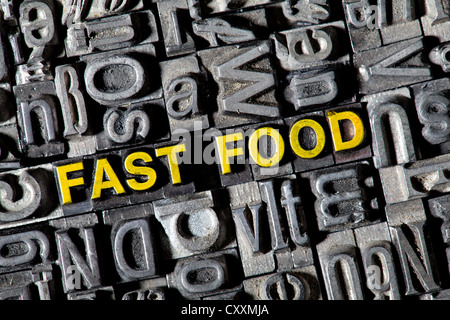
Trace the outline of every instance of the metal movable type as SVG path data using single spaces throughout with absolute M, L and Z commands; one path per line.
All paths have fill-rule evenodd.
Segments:
M 199 193 L 161 200 L 154 202 L 154 211 L 156 219 L 159 221 L 164 231 L 165 235 L 161 235 L 164 249 L 163 255 L 168 259 L 176 259 L 189 256 L 196 254 L 202 254 L 231 247 L 236 245 L 233 229 L 231 224 L 231 216 L 228 208 L 222 208 L 218 206 L 217 195 L 209 191 Z
M 272 36 L 275 44 L 276 55 L 282 68 L 289 71 L 298 70 L 321 66 L 325 66 L 337 63 L 347 63 L 350 57 L 346 49 L 345 38 L 339 35 L 345 33 L 345 23 L 340 21 L 294 29 L 277 33 Z M 341 41 L 338 46 L 337 41 Z
M 161 139 L 168 138 L 168 129 L 167 118 L 165 114 L 163 100 L 159 99 L 143 103 L 131 104 L 125 107 L 115 107 L 107 109 L 103 117 L 103 126 L 104 130 L 96 134 L 96 147 L 98 151 L 111 149 L 121 147 L 127 147 L 156 141 Z
M 130 301 L 138 301 L 147 300 L 151 301 L 158 300 L 164 300 L 166 299 L 164 290 L 161 288 L 156 288 L 152 289 L 141 289 L 127 292 L 122 296 L 121 300 Z
M 372 292 L 374 300 L 398 300 L 401 298 L 394 260 L 393 248 L 391 242 L 388 225 L 385 223 L 378 224 L 354 229 L 356 243 L 360 250 L 364 268 L 367 288 Z
M 450 149 L 450 145 L 448 141 L 450 137 L 450 118 L 448 114 L 448 109 L 450 105 L 450 97 L 449 93 L 450 87 L 450 82 L 448 78 L 441 79 L 435 80 L 412 86 L 416 104 L 417 114 L 420 122 L 423 126 L 422 131 L 423 138 L 431 145 L 438 145 L 441 153 L 448 153 Z
M 20 164 L 20 158 L 19 135 L 16 122 L 16 118 L 15 116 L 5 125 L 0 125 L 0 171 L 6 170 L 10 170 L 19 168 Z
M 355 163 L 328 168 L 302 174 L 302 178 L 309 178 L 311 189 L 316 198 L 314 206 L 319 230 L 337 231 L 346 228 L 353 228 L 373 223 L 379 217 L 378 208 L 378 199 L 374 183 L 371 165 L 367 161 Z
M 15 231 L 15 233 L 8 232 L 8 233 L 3 232 L 0 236 L 0 246 L 1 250 L 0 259 L 0 272 L 3 273 L 19 270 L 28 269 L 31 267 L 38 265 L 46 265 L 51 263 L 51 245 L 50 240 L 45 231 L 34 229 L 36 230 L 20 231 Z
M 204 3 L 205 7 L 205 11 L 209 14 L 224 13 L 230 11 L 235 11 L 239 9 L 248 8 L 268 4 L 272 1 L 268 0 L 246 0 L 240 1 L 218 0 L 205 0 Z
M 363 300 L 364 298 L 362 276 L 361 278 L 356 252 L 356 245 L 353 233 L 351 230 L 349 230 L 328 234 L 326 238 L 316 246 L 318 253 L 321 268 L 324 280 L 328 298 L 330 300 Z
M 364 97 L 363 101 L 368 101 L 367 107 L 368 111 L 372 136 L 372 147 L 374 164 L 375 168 L 379 168 L 412 162 L 416 161 L 416 154 L 408 113 L 411 106 L 411 96 L 408 89 L 404 88 Z
M 143 0 L 123 0 L 119 1 L 95 0 L 90 1 L 78 0 L 57 0 L 63 8 L 61 19 L 61 23 L 67 25 L 67 26 L 87 20 L 97 19 L 106 16 L 120 14 L 131 11 L 143 9 L 144 5 Z
M 421 199 L 386 206 L 386 214 L 391 236 L 401 262 L 401 267 L 405 284 L 405 295 L 414 295 L 433 292 L 439 290 L 438 277 L 435 267 L 434 257 L 425 225 L 426 221 L 425 210 Z
M 407 164 L 383 168 L 379 168 L 379 172 L 385 197 L 386 203 L 391 204 L 428 196 L 431 194 L 440 194 L 448 192 L 449 188 L 449 181 L 447 172 L 450 167 L 450 155 L 447 154 L 429 159 L 416 161 L 416 162 Z
M 244 272 L 246 276 L 256 275 L 277 270 L 282 271 L 305 266 L 312 265 L 312 254 L 309 244 L 309 238 L 306 228 L 305 219 L 298 191 L 295 184 L 295 177 L 289 176 L 284 178 L 256 183 L 251 183 L 228 187 L 232 211 Z M 242 195 L 246 196 L 242 200 Z
M 443 43 L 436 47 L 431 50 L 429 54 L 429 60 L 434 64 L 441 66 L 442 70 L 447 73 L 450 71 L 450 55 L 447 54 L 450 52 L 450 42 L 445 42 L 447 43 Z
M 40 166 L 24 168 L 12 171 L 8 171 L 0 174 L 0 229 L 10 228 L 16 226 L 39 222 L 62 217 L 62 211 L 60 206 L 58 206 L 56 196 L 56 183 L 55 183 L 51 164 L 40 165 Z
M 28 61 L 30 63 L 48 58 L 49 51 L 58 43 L 57 27 L 55 23 L 55 12 L 53 0 L 25 0 L 20 4 L 19 11 L 20 16 L 19 19 L 20 26 L 23 34 L 25 43 L 32 51 L 29 56 Z
M 61 135 L 58 120 L 58 108 L 55 102 L 55 87 L 53 82 L 48 81 L 38 82 L 19 85 L 13 88 L 18 106 L 17 117 L 20 140 L 20 145 L 23 153 L 32 158 L 38 158 L 44 156 L 53 156 L 61 154 L 65 152 L 65 147 L 61 140 Z
M 367 116 L 361 104 L 358 103 L 325 110 L 325 114 L 331 131 L 333 143 L 333 151 L 336 164 L 359 160 L 368 158 L 372 156 L 370 145 L 370 132 L 368 126 Z
M 370 5 L 369 0 L 343 0 L 344 12 L 347 25 L 352 46 L 354 52 L 358 52 L 379 47 L 382 45 L 381 35 L 377 21 L 378 19 L 378 7 L 375 5 Z
M 332 153 L 331 138 L 329 131 L 323 128 L 328 128 L 323 112 L 317 112 L 309 113 L 299 116 L 287 118 L 286 117 L 285 122 L 290 128 L 289 134 L 290 144 L 296 159 L 292 161 L 295 172 L 302 172 L 330 166 L 334 164 L 334 158 Z
M 427 36 L 433 37 L 438 39 L 440 43 L 450 40 L 450 34 L 449 30 L 450 22 L 449 7 L 447 2 L 442 0 L 425 0 L 423 5 L 426 13 L 422 15 L 421 20 L 424 35 Z
M 166 275 L 168 287 L 177 289 L 184 298 L 192 299 L 231 292 L 238 290 L 242 288 L 241 275 L 238 269 L 232 270 L 239 267 L 238 254 L 235 249 L 229 249 L 205 255 L 195 256 L 178 260 L 172 273 Z M 233 271 L 233 275 L 230 274 Z
M 172 134 L 178 129 L 185 129 L 191 131 L 195 129 L 197 130 L 209 128 L 209 122 L 208 115 L 204 113 L 205 105 L 202 106 L 203 98 L 203 89 L 202 84 L 205 76 L 201 70 L 196 55 L 188 56 L 163 62 L 160 63 L 162 83 L 164 94 L 164 98 Z M 197 122 L 201 124 L 198 129 L 194 126 Z
M 316 270 L 314 266 L 310 266 L 297 269 L 293 269 L 287 272 L 271 274 L 244 280 L 243 284 L 245 292 L 254 300 L 321 300 L 322 298 Z
M 286 142 L 284 140 L 283 136 L 287 136 L 287 131 L 282 120 L 274 122 L 269 122 L 253 126 L 244 127 L 249 140 L 248 147 L 253 178 L 255 180 L 260 180 L 292 174 L 293 170 L 291 161 L 293 158 L 291 154 L 285 146 Z
M 238 125 L 253 123 L 280 117 L 279 104 L 275 97 L 276 80 L 270 58 L 271 49 L 270 42 L 264 41 L 254 43 L 223 47 L 198 52 L 202 65 L 206 67 L 218 85 L 217 101 L 218 111 L 204 110 L 212 113 L 214 125 L 218 128 L 230 127 Z
M 280 30 L 286 30 L 307 24 L 318 24 L 323 23 L 329 20 L 334 11 L 331 10 L 328 0 L 301 0 L 297 1 L 285 0 L 278 3 L 274 3 L 265 7 L 271 28 L 276 28 Z
M 196 50 L 195 44 L 192 36 L 191 21 L 189 14 L 190 9 L 189 9 L 187 0 L 163 0 L 165 1 L 157 0 L 157 5 L 163 36 L 166 55 L 169 57 L 195 52 Z
M 67 161 L 57 161 L 52 164 L 55 178 L 57 182 L 57 187 L 59 199 L 64 216 L 68 216 L 93 211 L 93 205 L 89 187 L 93 179 L 89 173 L 93 171 L 93 166 L 89 160 L 89 158 L 85 159 L 78 158 L 78 161 L 74 159 Z
M 0 2 L 0 6 L 3 13 L 3 19 L 7 20 L 6 21 L 12 20 L 16 19 L 15 18 L 13 10 L 13 4 L 12 0 L 3 0 Z
M 432 199 L 428 200 L 428 206 L 432 215 L 440 220 L 440 225 L 441 237 L 444 244 L 447 268 L 447 270 L 450 270 L 450 210 L 450 200 L 449 195 L 445 195 Z
M 199 45 L 202 42 L 206 43 L 201 47 L 215 47 L 225 45 L 234 44 L 259 39 L 263 39 L 267 37 L 265 33 L 267 26 L 266 15 L 264 9 L 258 9 L 258 10 L 226 15 L 219 17 L 210 18 L 193 22 L 193 31 L 199 38 Z
M 82 289 L 90 289 L 101 286 L 101 276 L 98 259 L 96 241 L 93 228 L 98 222 L 97 216 L 92 213 L 68 218 L 64 218 L 50 221 L 50 225 L 56 229 L 55 234 L 58 253 L 58 264 L 61 270 L 64 293 Z M 81 276 L 83 286 L 76 281 L 77 276 Z M 80 242 L 84 244 L 83 249 L 79 244 Z M 75 237 L 74 231 L 78 231 Z
M 330 71 L 328 72 L 305 76 L 301 74 L 295 73 L 288 79 L 289 83 L 284 92 L 285 99 L 294 105 L 296 111 L 302 111 L 306 107 L 326 104 L 334 100 L 338 94 L 338 87 L 335 78 L 335 71 Z
M 47 265 L 37 266 L 30 270 L 19 271 L 17 272 L 0 275 L 0 300 L 51 300 L 55 298 L 55 292 L 53 284 L 54 283 L 52 271 L 52 265 L 46 264 Z
M 419 298 L 421 300 L 450 300 L 450 291 L 449 289 L 445 289 L 443 290 L 431 293 L 423 294 L 425 295 L 420 295 Z
M 106 225 L 111 226 L 111 245 L 117 272 L 123 281 L 131 281 L 155 276 L 156 273 L 155 254 L 153 239 L 148 220 L 152 210 L 151 204 L 144 204 L 146 205 L 129 206 L 122 208 L 103 211 L 103 220 Z
M 187 144 L 183 141 L 177 142 L 170 142 L 155 144 L 154 147 L 157 160 L 160 165 L 160 170 L 157 174 L 170 178 L 169 182 L 164 185 L 163 190 L 163 194 L 165 198 L 168 198 L 180 195 L 194 193 L 196 189 L 192 170 L 190 170 L 191 158 L 183 155 L 189 155 L 189 150 L 187 150 Z
M 162 98 L 162 92 L 160 78 L 154 75 L 159 73 L 155 57 L 155 47 L 151 44 L 146 44 L 128 48 L 93 54 L 81 57 L 81 60 L 87 64 L 84 73 L 84 82 L 86 86 L 86 90 L 90 97 L 100 104 L 107 106 L 125 106 L 131 103 L 135 103 Z M 152 76 L 148 73 L 152 71 Z
M 68 29 L 68 34 L 65 43 L 67 56 L 77 56 L 92 53 L 96 51 L 107 51 L 131 46 L 140 44 L 153 43 L 159 40 L 155 17 L 151 10 L 144 11 L 105 18 L 83 23 L 78 23 L 70 25 Z
M 68 144 L 68 157 L 76 157 L 95 153 L 95 141 L 94 136 L 90 134 L 90 127 L 92 127 L 92 118 L 89 122 L 89 118 L 83 93 L 84 88 L 81 86 L 77 69 L 73 66 L 69 65 L 60 65 L 55 68 L 55 90 L 60 104 L 64 127 L 63 135 Z
M 98 300 L 102 301 L 107 300 L 115 300 L 115 296 L 113 287 L 109 286 L 108 287 L 104 287 L 87 290 L 81 291 L 71 292 L 67 294 L 67 300 Z
M 399 87 L 426 81 L 431 79 L 431 72 L 427 62 L 423 55 L 424 48 L 423 39 L 421 37 L 413 39 L 399 42 L 354 54 L 353 61 L 354 65 L 358 72 L 359 92 L 362 94 L 369 94 L 394 89 Z
M 48 81 L 53 81 L 53 76 L 50 69 L 50 62 L 41 60 L 31 63 L 20 65 L 17 67 L 15 77 L 17 85 L 32 83 Z

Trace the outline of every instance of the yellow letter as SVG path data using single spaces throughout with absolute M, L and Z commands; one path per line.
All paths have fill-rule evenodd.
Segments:
M 70 187 L 83 185 L 85 180 L 81 177 L 74 179 L 68 179 L 67 173 L 82 170 L 84 169 L 83 162 L 78 162 L 76 163 L 70 164 L 57 167 L 58 179 L 63 201 L 63 205 L 72 203 L 72 200 L 70 191 Z
M 251 158 L 261 167 L 271 167 L 278 164 L 284 156 L 285 146 L 283 138 L 279 133 L 278 130 L 269 127 L 265 127 L 256 130 L 250 137 L 249 142 L 249 150 Z M 276 147 L 274 154 L 271 158 L 263 158 L 259 152 L 258 143 L 260 138 L 265 135 L 266 135 L 275 141 Z
M 235 157 L 245 154 L 242 147 L 230 149 L 227 149 L 227 143 L 234 142 L 238 141 L 243 139 L 243 135 L 240 131 L 236 133 L 222 136 L 215 137 L 216 146 L 221 167 L 222 174 L 226 174 L 231 172 L 231 168 L 229 160 L 230 157 Z
M 100 198 L 102 189 L 114 188 L 117 194 L 125 193 L 125 190 L 121 184 L 118 178 L 110 164 L 106 158 L 97 160 L 96 170 L 95 174 L 93 190 L 91 199 L 95 199 Z M 104 174 L 105 172 L 109 180 L 103 181 Z
M 327 113 L 327 115 L 332 132 L 335 151 L 340 151 L 354 148 L 361 144 L 364 138 L 364 128 L 363 123 L 361 119 L 358 115 L 353 112 L 349 111 L 341 112 L 337 113 L 332 111 Z M 353 138 L 348 141 L 343 141 L 339 124 L 341 120 L 349 120 L 353 125 Z
M 127 171 L 131 174 L 136 175 L 144 175 L 148 177 L 146 182 L 139 182 L 134 179 L 128 179 L 127 182 L 128 186 L 134 190 L 138 191 L 142 191 L 151 188 L 155 184 L 157 176 L 156 171 L 152 168 L 139 166 L 135 166 L 133 163 L 135 160 L 140 159 L 144 161 L 145 163 L 152 162 L 152 159 L 150 155 L 144 152 L 136 152 L 129 155 L 125 160 L 125 167 Z
M 177 144 L 177 145 L 166 147 L 160 148 L 155 150 L 156 154 L 156 156 L 160 157 L 161 156 L 168 156 L 169 167 L 171 175 L 172 183 L 173 185 L 178 184 L 182 182 L 181 179 L 178 163 L 177 153 L 180 153 L 186 151 L 186 145 L 184 144 Z
M 311 119 L 302 119 L 294 124 L 290 131 L 290 141 L 291 147 L 295 154 L 302 158 L 309 159 L 314 158 L 320 154 L 324 148 L 326 139 L 324 130 L 321 125 L 317 122 Z M 301 129 L 306 128 L 304 127 L 309 127 L 314 130 L 317 138 L 317 142 L 315 147 L 311 150 L 306 150 L 300 145 L 299 136 Z

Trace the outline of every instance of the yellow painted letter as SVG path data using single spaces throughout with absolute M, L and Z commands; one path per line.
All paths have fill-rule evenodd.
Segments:
M 309 119 L 302 119 L 295 123 L 292 127 L 289 135 L 291 147 L 295 154 L 301 158 L 308 159 L 314 158 L 319 155 L 322 151 L 325 145 L 326 139 L 324 130 L 321 125 L 317 122 L 313 120 Z M 299 136 L 301 129 L 306 127 L 311 128 L 315 133 L 317 138 L 317 142 L 315 147 L 310 150 L 306 150 L 300 145 Z
M 335 151 L 341 151 L 350 149 L 354 148 L 358 146 L 363 142 L 364 136 L 364 128 L 363 123 L 361 119 L 356 113 L 349 111 L 342 112 L 328 112 L 327 115 L 332 132 Z M 347 141 L 343 141 L 339 121 L 347 120 L 351 122 L 353 126 L 353 137 Z
M 250 137 L 249 142 L 249 150 L 251 158 L 261 167 L 271 167 L 278 164 L 284 156 L 285 146 L 283 138 L 277 130 L 273 128 L 267 127 L 257 129 Z M 259 152 L 258 143 L 260 138 L 265 135 L 274 141 L 276 146 L 275 151 L 272 157 L 268 158 L 262 157 Z
M 171 175 L 172 183 L 173 185 L 178 184 L 182 182 L 180 174 L 178 159 L 177 157 L 177 153 L 185 152 L 186 150 L 186 145 L 184 144 L 177 144 L 177 145 L 166 147 L 160 148 L 155 150 L 157 156 L 159 157 L 164 156 L 168 156 L 169 167 Z
M 97 160 L 96 170 L 95 174 L 93 190 L 92 194 L 91 199 L 95 199 L 100 198 L 102 189 L 105 189 L 114 188 L 114 189 L 118 195 L 126 192 L 119 180 L 116 174 L 110 164 L 106 158 Z M 109 180 L 103 180 L 104 174 L 105 173 Z
M 70 191 L 70 187 L 79 186 L 84 184 L 84 181 L 83 177 L 72 179 L 68 179 L 67 174 L 71 172 L 82 170 L 84 169 L 83 162 L 79 162 L 70 164 L 57 167 L 58 179 L 61 193 L 62 197 L 63 205 L 72 203 L 72 200 Z
M 236 133 L 222 136 L 215 137 L 216 148 L 218 155 L 221 167 L 222 174 L 231 173 L 231 168 L 229 160 L 230 157 L 236 157 L 244 154 L 243 148 L 241 147 L 230 149 L 227 148 L 227 143 L 235 142 L 239 140 L 243 140 L 243 135 L 240 131 Z
M 141 191 L 149 189 L 154 185 L 156 181 L 157 175 L 154 169 L 152 168 L 140 166 L 135 166 L 133 162 L 138 159 L 142 160 L 146 163 L 153 161 L 151 157 L 148 153 L 142 152 L 136 152 L 127 156 L 125 160 L 125 168 L 130 174 L 137 175 L 143 175 L 148 177 L 146 182 L 139 182 L 135 179 L 128 179 L 127 183 L 130 188 L 137 191 Z

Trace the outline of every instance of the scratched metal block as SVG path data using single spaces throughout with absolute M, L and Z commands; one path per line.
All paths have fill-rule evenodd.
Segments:
M 254 300 L 322 300 L 322 296 L 317 273 L 314 266 L 309 266 L 301 268 L 287 271 L 288 272 L 277 273 L 246 279 L 243 283 L 245 292 Z
M 106 286 L 108 287 L 104 287 L 87 290 L 82 291 L 78 292 L 71 292 L 67 294 L 67 300 L 87 300 L 92 301 L 90 300 L 103 301 L 116 300 L 114 290 L 112 286 Z
M 439 197 L 428 200 L 428 207 L 433 217 L 437 218 L 439 220 L 439 224 L 441 236 L 436 238 L 442 238 L 442 244 L 440 249 L 445 252 L 446 262 L 442 261 L 442 265 L 447 265 L 447 270 L 450 270 L 450 202 L 449 195 L 444 195 Z M 438 257 L 436 255 L 436 260 Z
M 125 107 L 112 107 L 107 109 L 103 116 L 103 130 L 96 134 L 95 139 L 97 151 L 112 150 L 110 149 L 125 148 L 145 144 L 161 140 L 166 140 L 169 136 L 167 118 L 165 112 L 164 101 L 161 99 L 145 102 L 130 104 Z
M 319 230 L 324 231 L 337 231 L 372 224 L 379 219 L 380 215 L 378 208 L 379 197 L 373 176 L 373 170 L 371 166 L 367 161 L 354 163 L 318 170 L 301 174 L 303 178 L 309 179 L 311 189 L 316 199 L 314 203 L 314 208 Z
M 363 97 L 362 102 L 368 102 L 367 107 L 372 135 L 372 144 L 374 167 L 378 168 L 407 163 L 416 161 L 416 145 L 414 141 L 411 128 L 413 123 L 414 116 L 411 112 L 412 107 L 411 94 L 407 88 L 403 88 Z
M 380 168 L 379 172 L 386 202 L 389 204 L 401 202 L 424 197 L 434 194 L 438 194 L 447 193 L 449 189 L 448 182 L 447 172 L 450 167 L 450 155 L 447 154 L 429 159 L 416 161 L 417 162 L 384 168 Z
M 439 280 L 433 253 L 426 223 L 426 218 L 424 206 L 421 199 L 386 206 L 386 215 L 392 240 L 396 248 L 399 258 L 404 281 L 405 283 L 404 294 L 408 296 L 434 292 L 440 290 Z
M 49 264 L 35 267 L 30 270 L 27 270 L 4 274 L 0 275 L 0 300 L 52 300 L 57 299 L 54 286 L 55 280 L 53 277 L 53 270 L 52 265 Z
M 329 23 L 293 29 L 276 33 L 270 37 L 274 40 L 276 55 L 278 61 L 282 68 L 289 71 L 306 69 L 314 67 L 331 65 L 338 63 L 348 63 L 350 58 L 346 42 L 345 25 L 343 21 L 338 21 Z
M 265 7 L 270 27 L 276 31 L 281 30 L 287 30 L 307 24 L 318 24 L 330 21 L 337 10 L 334 9 L 328 0 L 305 0 L 295 1 L 285 0 L 280 2 L 270 4 Z
M 359 92 L 362 94 L 370 94 L 388 90 L 429 80 L 433 77 L 432 76 L 428 61 L 424 56 L 424 45 L 422 36 L 413 39 L 402 41 L 365 51 L 356 53 L 353 58 L 354 65 L 358 72 L 357 78 L 359 83 Z
M 111 243 L 111 248 L 114 258 L 115 266 L 118 274 L 123 281 L 132 281 L 154 277 L 157 273 L 157 265 L 156 267 L 157 254 L 152 232 L 150 226 L 149 217 L 152 213 L 152 205 L 150 203 L 143 205 L 128 206 L 125 208 L 106 210 L 102 212 L 103 220 L 104 224 L 109 227 Z
M 162 83 L 164 94 L 165 105 L 170 125 L 170 129 L 173 134 L 184 129 L 189 131 L 205 129 L 209 128 L 210 124 L 208 114 L 205 112 L 207 107 L 204 100 L 205 82 L 206 75 L 201 70 L 196 55 L 189 55 L 189 56 L 162 62 L 160 63 Z
M 204 7 L 205 14 L 211 15 L 218 13 L 226 13 L 239 10 L 240 9 L 244 9 L 269 4 L 272 2 L 269 0 L 245 0 L 241 1 L 219 0 L 202 0 Z
M 373 300 L 401 300 L 398 275 L 397 277 L 395 255 L 387 223 L 381 223 L 373 225 L 354 229 L 356 243 L 361 253 L 365 274 L 367 290 L 371 292 Z
M 102 273 L 100 267 L 104 260 L 99 259 L 99 253 L 102 258 L 102 252 L 97 250 L 97 243 L 94 228 L 98 223 L 98 217 L 92 213 L 50 221 L 50 226 L 56 229 L 54 231 L 58 253 L 58 265 L 61 271 L 63 288 L 65 293 L 90 289 L 102 286 Z M 77 284 L 77 276 L 82 277 Z
M 154 14 L 150 9 L 145 11 L 136 12 L 80 23 L 71 24 L 68 28 L 67 35 L 65 42 L 66 52 L 68 57 L 84 55 L 99 51 L 105 51 L 156 42 L 159 40 L 158 31 Z
M 295 158 L 292 162 L 295 172 L 302 172 L 331 166 L 335 164 L 332 149 L 331 135 L 327 129 L 328 125 L 322 111 L 307 113 L 302 115 L 284 119 L 285 123 L 289 126 L 289 139 Z
M 58 204 L 56 184 L 53 174 L 51 163 L 38 166 L 18 169 L 11 171 L 7 171 L 0 174 L 0 193 L 2 193 L 0 200 L 0 229 L 6 229 L 18 226 L 41 222 L 62 217 L 63 213 L 61 208 Z
M 56 95 L 55 86 L 53 82 L 47 81 L 18 85 L 13 88 L 18 107 L 17 114 L 17 118 L 20 140 L 20 146 L 22 151 L 27 157 L 36 158 L 53 156 L 63 154 L 66 148 L 62 140 L 61 126 L 58 120 L 58 106 L 55 101 Z
M 369 124 L 367 120 L 367 112 L 360 103 L 331 108 L 324 111 L 331 131 L 333 144 L 333 152 L 336 164 L 344 163 L 352 161 L 366 159 L 372 156 L 370 145 L 370 135 Z
M 190 16 L 190 9 L 187 0 L 156 0 L 156 1 L 164 43 L 165 50 L 167 57 L 170 57 L 185 54 L 192 53 L 196 51 L 195 43 L 192 34 L 193 34 L 191 22 L 192 20 Z
M 448 78 L 444 78 L 425 82 L 425 83 L 412 86 L 418 118 L 423 127 L 421 133 L 426 142 L 433 146 L 437 146 L 442 154 L 450 152 L 450 144 L 448 141 L 450 137 L 450 119 L 448 115 L 448 108 L 450 105 L 450 97 L 449 93 L 450 87 L 450 82 Z
M 127 0 L 116 2 L 111 2 L 103 0 L 94 0 L 86 2 L 81 0 L 71 0 L 67 1 L 61 0 L 57 0 L 62 7 L 61 23 L 68 26 L 72 24 L 88 20 L 96 19 L 107 16 L 126 13 L 131 11 L 143 9 L 144 5 L 144 0 Z
M 377 22 L 378 17 L 377 12 L 378 8 L 375 4 L 371 6 L 369 0 L 343 0 L 343 5 L 347 26 L 353 50 L 353 52 L 358 52 L 383 46 L 380 32 Z
M 56 249 L 54 239 L 48 227 L 41 223 L 22 227 L 12 228 L 5 230 L 1 230 L 0 235 L 0 274 L 36 268 L 43 268 L 54 263 L 56 259 Z
M 280 106 L 275 96 L 276 82 L 273 65 L 270 60 L 272 49 L 269 41 L 251 43 L 210 49 L 198 52 L 201 63 L 209 73 L 209 81 L 215 81 L 218 87 L 218 92 L 213 92 L 213 87 L 209 88 L 211 97 L 217 96 L 216 102 L 218 107 L 217 111 L 213 106 L 205 112 L 212 114 L 214 127 L 221 128 L 271 120 L 280 117 Z
M 227 249 L 208 254 L 190 257 L 177 260 L 174 270 L 166 276 L 168 288 L 173 288 L 178 290 L 182 296 L 188 299 L 196 299 L 219 294 L 224 294 L 242 289 L 242 274 L 239 257 L 236 249 Z
M 318 254 L 320 265 L 325 283 L 327 294 L 329 300 L 362 300 L 365 298 L 363 288 L 364 284 L 363 279 L 357 259 L 356 244 L 353 232 L 349 230 L 328 234 L 325 239 L 316 246 Z
M 230 201 L 244 272 L 247 277 L 275 271 L 284 271 L 300 267 L 311 265 L 313 261 L 305 219 L 296 181 L 294 175 L 283 178 L 256 183 L 252 182 L 227 188 L 230 195 Z
M 254 40 L 267 38 L 267 24 L 265 10 L 263 9 L 225 15 L 217 17 L 194 21 L 192 23 L 193 32 L 197 36 L 196 41 L 199 48 L 215 47 L 220 46 L 240 43 Z
M 419 298 L 421 300 L 442 300 L 447 301 L 445 300 L 450 300 L 450 291 L 449 289 L 445 289 L 433 293 L 423 294 L 425 295 L 420 295 Z
M 84 82 L 91 85 L 86 86 L 86 91 L 91 98 L 102 105 L 108 106 L 125 106 L 131 103 L 137 103 L 162 98 L 162 93 L 161 82 L 159 74 L 159 68 L 156 58 L 155 48 L 153 44 L 145 44 L 127 48 L 114 50 L 106 52 L 92 54 L 80 57 L 80 59 L 85 67 L 84 72 Z
M 423 32 L 425 36 L 431 36 L 437 38 L 441 43 L 450 40 L 450 33 L 448 27 L 450 26 L 449 17 L 449 10 L 448 3 L 444 1 L 440 0 L 424 0 L 424 6 L 425 12 L 420 19 L 422 24 Z
M 161 225 L 163 232 L 160 232 L 160 241 L 162 245 L 162 253 L 165 259 L 177 259 L 189 256 L 208 253 L 236 246 L 234 231 L 231 221 L 231 215 L 228 207 L 219 207 L 218 194 L 209 191 L 189 195 L 165 199 L 154 202 L 154 215 Z

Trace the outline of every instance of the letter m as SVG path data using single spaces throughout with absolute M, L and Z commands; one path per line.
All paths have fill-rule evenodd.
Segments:
M 215 72 L 218 80 L 222 81 L 223 91 L 231 91 L 232 93 L 218 100 L 219 105 L 225 112 L 275 118 L 280 115 L 279 110 L 277 105 L 271 105 L 271 103 L 255 102 L 256 97 L 265 95 L 271 89 L 275 86 L 275 79 L 273 73 L 270 72 L 269 59 L 268 58 L 263 61 L 258 61 L 258 65 L 264 65 L 264 67 L 258 67 L 258 69 L 266 68 L 269 72 L 264 72 L 249 70 L 249 64 L 261 59 L 260 58 L 270 53 L 270 47 L 266 41 L 257 46 L 250 49 L 226 62 L 221 65 L 215 67 Z M 250 85 L 243 85 L 248 82 Z

